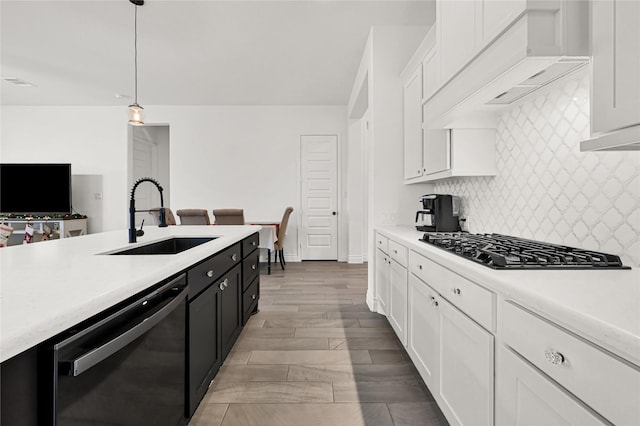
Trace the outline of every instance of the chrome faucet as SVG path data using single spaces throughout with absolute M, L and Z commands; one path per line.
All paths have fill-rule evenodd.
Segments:
M 129 211 L 129 243 L 134 243 L 137 241 L 138 231 L 142 236 L 142 230 L 137 231 L 135 225 L 135 213 L 138 211 L 150 211 L 148 210 L 135 210 L 135 191 L 139 184 L 143 182 L 152 182 L 157 188 L 159 190 L 160 196 L 159 227 L 167 227 L 163 202 L 163 188 L 155 179 L 148 177 L 144 177 L 137 180 L 134 184 L 131 191 Z

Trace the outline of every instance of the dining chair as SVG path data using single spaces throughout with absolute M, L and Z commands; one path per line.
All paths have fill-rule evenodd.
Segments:
M 214 218 L 214 225 L 245 225 L 244 213 L 243 209 L 215 209 L 212 211 Z
M 166 207 L 165 208 L 165 220 L 167 225 L 177 225 L 176 220 L 174 215 L 171 209 Z M 161 208 L 157 207 L 149 210 L 149 214 L 153 217 L 154 220 L 156 225 L 159 225 L 160 221 L 160 209 Z
M 211 224 L 208 213 L 206 209 L 181 209 L 176 212 L 180 219 L 180 225 L 209 225 Z
M 286 207 L 282 220 L 278 228 L 277 235 L 277 241 L 274 242 L 274 248 L 275 256 L 274 261 L 278 261 L 278 256 L 280 263 L 281 267 L 284 271 L 286 263 L 284 257 L 284 251 L 283 251 L 286 232 L 290 215 L 293 211 L 293 207 Z

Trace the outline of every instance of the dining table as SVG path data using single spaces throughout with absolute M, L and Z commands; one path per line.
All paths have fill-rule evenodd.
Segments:
M 275 248 L 275 244 L 278 239 L 278 232 L 280 224 L 279 222 L 271 221 L 247 221 L 244 223 L 251 225 L 259 225 L 262 227 L 259 233 L 259 248 L 267 249 L 267 273 L 271 274 L 271 253 Z

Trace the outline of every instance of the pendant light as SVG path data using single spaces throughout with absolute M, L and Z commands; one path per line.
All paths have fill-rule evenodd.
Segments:
M 138 86 L 137 81 L 138 81 L 137 58 L 137 12 L 138 6 L 144 5 L 144 0 L 128 0 L 133 4 L 135 9 L 134 16 L 134 62 L 135 78 L 134 82 L 135 88 L 135 94 L 134 103 L 129 106 L 129 123 L 133 125 L 140 125 L 144 124 L 144 110 L 138 103 Z

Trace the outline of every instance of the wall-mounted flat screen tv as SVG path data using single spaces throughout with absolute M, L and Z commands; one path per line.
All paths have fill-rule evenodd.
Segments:
M 5 215 L 10 214 L 22 215 L 27 214 L 41 215 L 54 214 L 67 214 L 72 212 L 71 164 L 33 163 L 1 163 L 0 168 L 0 213 Z

